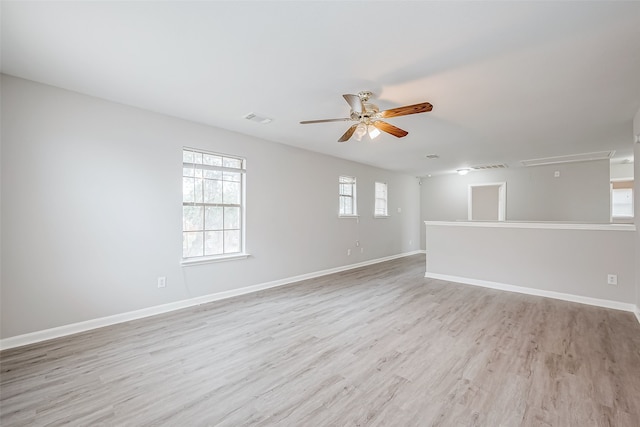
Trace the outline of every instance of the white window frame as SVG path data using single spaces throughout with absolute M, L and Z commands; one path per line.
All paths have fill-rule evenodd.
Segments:
M 388 203 L 388 183 L 376 181 L 374 184 L 374 218 L 389 218 Z M 381 205 L 379 209 L 379 207 L 379 201 Z
M 636 196 L 634 190 L 634 182 L 633 178 L 628 178 L 626 179 L 621 179 L 611 180 L 611 220 L 623 220 L 621 221 L 629 220 L 633 220 L 635 215 L 634 208 L 634 199 Z M 629 192 L 631 197 L 631 215 L 622 215 L 614 213 L 614 193 L 618 191 L 625 191 L 625 190 Z
M 183 155 L 183 204 L 182 228 L 183 242 L 182 265 L 196 264 L 221 261 L 230 259 L 245 258 L 250 255 L 245 252 L 246 232 L 246 159 L 237 156 L 218 153 L 194 148 L 184 147 L 182 151 Z M 206 232 L 222 232 L 222 237 L 223 252 L 218 254 L 207 254 L 205 236 Z M 206 225 L 205 213 L 207 207 L 222 208 L 222 223 L 221 228 L 207 230 Z M 196 255 L 187 255 L 185 243 L 188 233 L 202 233 L 202 254 Z M 203 212 L 200 226 L 191 224 L 187 227 L 187 218 L 184 208 L 189 206 L 203 207 Z M 232 202 L 224 202 L 224 183 L 239 183 L 240 187 L 239 199 Z M 185 153 L 192 153 L 203 156 L 210 156 L 221 159 L 221 164 L 215 165 L 185 161 Z M 205 194 L 211 196 L 211 192 L 207 194 L 205 182 L 212 183 L 220 183 L 222 201 L 218 202 L 206 202 Z M 195 191 L 201 191 L 201 197 L 197 200 L 185 200 L 184 182 L 193 179 Z M 226 225 L 224 217 L 226 208 L 237 208 L 239 212 L 238 224 L 234 226 Z M 239 232 L 237 249 L 226 250 L 225 233 L 230 231 Z M 206 178 L 206 172 L 223 172 L 217 177 Z M 194 176 L 184 175 L 189 167 L 194 170 Z M 240 165 L 234 167 L 233 162 Z M 227 175 L 234 178 L 226 179 Z
M 341 218 L 358 218 L 357 207 L 357 181 L 356 177 L 341 175 L 338 181 L 338 216 Z M 344 202 L 347 200 L 351 200 L 351 206 L 352 208 L 350 212 L 346 211 L 345 206 L 348 205 Z M 345 191 L 346 189 L 350 189 L 350 191 Z

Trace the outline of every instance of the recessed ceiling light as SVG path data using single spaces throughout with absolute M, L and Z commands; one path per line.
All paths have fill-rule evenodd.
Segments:
M 470 169 L 465 168 L 463 169 L 458 169 L 457 172 L 459 175 L 465 175 L 469 173 Z

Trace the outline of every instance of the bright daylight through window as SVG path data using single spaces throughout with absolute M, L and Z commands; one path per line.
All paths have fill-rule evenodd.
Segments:
M 384 217 L 388 216 L 388 211 L 387 188 L 387 184 L 380 182 L 375 182 L 375 198 L 374 217 Z
M 612 190 L 612 218 L 633 218 L 634 215 L 633 188 L 615 188 L 615 186 Z
M 183 149 L 183 258 L 190 259 L 201 257 L 213 257 L 243 253 L 244 205 L 245 159 L 187 149 Z
M 356 178 L 348 176 L 339 176 L 339 216 L 349 217 L 349 216 L 357 216 L 356 195 Z

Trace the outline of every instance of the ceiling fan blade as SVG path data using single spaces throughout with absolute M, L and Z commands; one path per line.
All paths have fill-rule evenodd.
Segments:
M 362 113 L 364 109 L 360 98 L 358 95 L 348 94 L 344 94 L 343 96 L 344 98 L 349 104 L 353 112 L 360 114 Z
M 351 138 L 351 137 L 354 133 L 358 125 L 359 124 L 354 124 L 344 133 L 338 141 L 339 142 L 345 142 Z
M 406 136 L 408 132 L 403 130 L 388 123 L 383 121 L 378 120 L 372 123 L 376 128 L 380 130 L 388 133 L 399 138 Z
M 335 122 L 350 121 L 353 119 L 349 118 L 338 118 L 336 119 L 327 119 L 315 120 L 301 121 L 300 124 L 311 124 L 316 123 Z
M 406 106 L 396 108 L 382 111 L 378 114 L 383 118 L 387 118 L 407 115 L 419 113 L 428 112 L 432 110 L 433 108 L 432 104 L 425 102 L 423 103 Z

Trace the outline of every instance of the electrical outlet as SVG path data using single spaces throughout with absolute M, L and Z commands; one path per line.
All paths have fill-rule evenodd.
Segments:
M 360 246 L 360 242 L 358 240 L 355 242 L 355 246 L 358 247 Z
M 166 277 L 158 277 L 157 283 L 157 287 L 160 288 L 165 288 L 166 286 Z
M 347 256 L 350 256 L 351 254 L 351 249 L 347 249 Z
M 361 254 L 362 253 L 364 253 L 364 249 L 362 246 L 360 249 Z
M 607 277 L 607 283 L 610 285 L 616 285 L 618 284 L 617 279 L 617 275 L 613 274 L 609 274 Z

